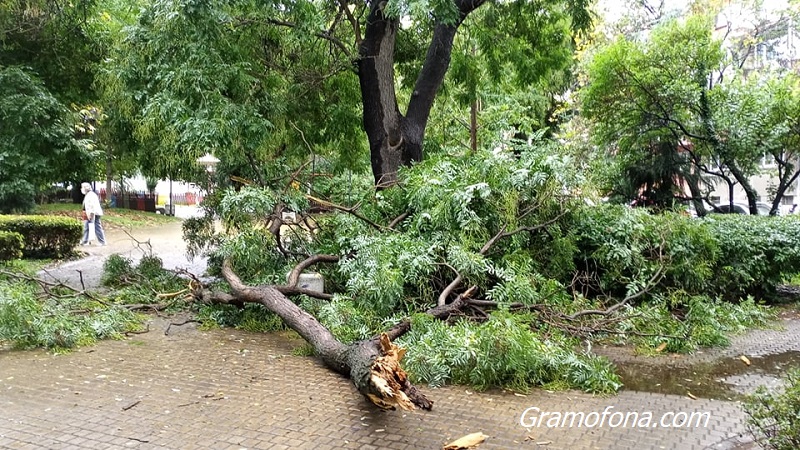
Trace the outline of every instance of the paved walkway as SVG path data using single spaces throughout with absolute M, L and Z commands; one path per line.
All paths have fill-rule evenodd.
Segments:
M 175 327 L 165 334 L 170 319 L 152 317 L 149 332 L 60 355 L 39 351 L 0 351 L 0 448 L 5 449 L 368 449 L 441 449 L 443 445 L 467 433 L 482 432 L 490 437 L 478 449 L 750 449 L 744 427 L 745 416 L 737 402 L 659 393 L 624 391 L 615 396 L 601 397 L 573 391 L 551 392 L 539 389 L 525 395 L 499 391 L 482 393 L 461 386 L 422 390 L 436 402 L 432 412 L 383 412 L 365 402 L 348 380 L 324 368 L 316 358 L 291 355 L 304 342 L 291 333 L 258 334 L 234 330 L 198 331 L 193 324 Z M 800 351 L 800 323 L 792 317 L 784 331 L 762 331 L 737 339 L 731 349 L 721 351 L 714 357 L 733 358 L 744 352 L 753 356 L 779 351 Z M 584 414 L 583 426 L 561 426 L 555 412 Z M 177 246 L 172 232 L 151 232 L 159 249 Z M 90 258 L 104 259 L 109 247 L 90 249 Z M 612 358 L 624 360 L 631 356 L 617 350 L 608 352 Z M 639 415 L 636 428 L 630 415 L 626 424 L 620 424 L 627 413 Z M 60 267 L 61 276 L 86 266 Z M 679 426 L 693 415 L 702 422 Z M 682 369 L 674 364 L 666 364 L 665 372 Z M 685 359 L 710 357 L 708 352 Z M 606 410 L 602 425 L 596 422 Z M 133 253 L 130 239 L 126 248 Z
M 232 330 L 198 331 L 190 326 L 172 327 L 168 336 L 164 334 L 168 322 L 154 317 L 150 332 L 56 356 L 42 351 L 0 352 L 0 448 L 39 449 L 156 449 L 436 449 L 462 435 L 479 431 L 490 436 L 480 449 L 675 449 L 734 448 L 740 440 L 744 417 L 737 403 L 680 396 L 626 391 L 611 397 L 597 397 L 578 392 L 534 391 L 525 396 L 504 392 L 477 393 L 463 386 L 424 390 L 436 402 L 432 412 L 382 412 L 366 403 L 347 380 L 322 367 L 316 358 L 293 356 L 291 351 L 303 342 L 286 334 L 256 334 Z M 582 411 L 587 417 L 583 427 L 530 426 L 540 414 L 532 406 L 548 412 Z M 664 425 L 687 414 L 708 412 L 707 426 L 670 428 L 660 426 L 663 413 L 673 412 Z M 643 419 L 649 410 L 654 418 L 644 429 L 609 425 L 622 419 L 612 413 L 638 413 Z M 600 413 L 610 407 L 604 426 L 592 426 L 591 412 Z
M 145 253 L 151 251 L 162 259 L 165 269 L 183 268 L 197 274 L 204 273 L 206 266 L 206 258 L 199 257 L 189 261 L 186 256 L 186 245 L 182 238 L 182 222 L 174 222 L 158 226 L 133 230 L 109 230 L 106 235 L 107 246 L 92 245 L 77 247 L 86 257 L 61 264 L 57 267 L 47 269 L 40 274 L 46 278 L 57 279 L 77 288 L 84 287 L 88 289 L 99 287 L 102 275 L 103 265 L 109 255 L 116 254 L 138 261 Z

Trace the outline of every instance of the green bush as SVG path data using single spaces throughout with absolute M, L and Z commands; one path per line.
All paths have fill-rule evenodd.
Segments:
M 7 261 L 21 258 L 23 253 L 24 243 L 23 236 L 17 232 L 0 231 L 0 261 Z
M 576 266 L 596 280 L 595 284 L 587 287 L 586 291 L 596 295 L 605 294 L 620 296 L 640 290 L 657 271 L 663 271 L 663 277 L 651 294 L 662 293 L 666 294 L 673 289 L 679 289 L 693 295 L 718 296 L 730 301 L 737 301 L 750 295 L 761 297 L 772 293 L 783 280 L 800 271 L 800 222 L 790 217 L 743 216 L 735 215 L 712 215 L 704 219 L 694 219 L 673 213 L 651 214 L 645 209 L 634 209 L 621 206 L 602 205 L 582 208 L 573 214 L 571 228 L 577 249 L 575 254 Z
M 82 237 L 83 229 L 81 222 L 73 218 L 55 216 L 25 215 L 17 216 L 0 216 L 0 231 L 16 232 L 23 236 L 24 240 L 23 256 L 27 258 L 63 258 L 71 255 L 75 247 Z
M 710 231 L 715 237 L 720 253 L 719 262 L 716 266 L 712 275 L 715 291 L 729 298 L 738 298 L 749 294 L 758 295 L 771 294 L 782 281 L 800 271 L 800 221 L 791 216 L 779 217 L 727 215 L 712 215 L 703 220 Z
M 758 443 L 766 450 L 795 450 L 800 448 L 800 369 L 795 369 L 787 373 L 785 390 L 781 392 L 770 392 L 763 386 L 759 387 L 755 394 L 748 397 L 743 406 L 747 416 L 747 427 Z

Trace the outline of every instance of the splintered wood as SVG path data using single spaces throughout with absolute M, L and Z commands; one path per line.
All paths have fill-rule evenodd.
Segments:
M 468 434 L 444 446 L 442 450 L 459 450 L 475 448 L 485 440 L 488 436 L 480 432 Z
M 380 344 L 382 356 L 376 358 L 371 367 L 371 382 L 378 394 L 367 394 L 371 401 L 381 408 L 390 409 L 397 407 L 407 410 L 414 410 L 415 406 L 403 390 L 404 386 L 408 385 L 407 374 L 400 366 L 400 362 L 405 354 L 405 350 L 393 344 L 384 332 L 380 337 Z

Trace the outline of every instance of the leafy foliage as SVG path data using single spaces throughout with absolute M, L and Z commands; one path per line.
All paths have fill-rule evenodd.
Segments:
M 129 304 L 145 304 L 166 303 L 166 309 L 177 310 L 187 307 L 185 295 L 180 295 L 187 287 L 187 281 L 174 273 L 163 269 L 162 259 L 152 255 L 145 255 L 136 263 L 131 259 L 115 254 L 111 254 L 104 263 L 102 283 L 106 286 L 115 288 L 109 296 L 116 303 L 124 305 Z M 163 294 L 165 298 L 161 298 L 158 294 Z
M 688 187 L 696 199 L 706 197 L 709 191 L 697 174 L 720 176 L 730 184 L 740 183 L 750 197 L 752 190 L 746 178 L 755 173 L 763 149 L 747 143 L 757 141 L 765 129 L 759 126 L 741 127 L 742 122 L 758 124 L 758 111 L 741 105 L 722 88 L 720 68 L 726 65 L 720 41 L 713 39 L 708 17 L 692 16 L 683 21 L 669 21 L 653 29 L 647 40 L 621 38 L 596 53 L 588 69 L 589 82 L 581 92 L 583 113 L 593 121 L 596 141 L 605 156 L 617 159 L 619 173 L 612 173 L 606 187 L 625 200 L 668 208 L 678 199 L 685 197 L 684 188 Z M 735 110 L 738 118 L 731 116 Z
M 22 250 L 24 247 L 24 237 L 19 233 L 0 230 L 0 261 L 6 261 L 21 258 L 23 254 Z
M 76 177 L 83 171 L 82 164 L 87 163 L 90 153 L 73 138 L 71 127 L 72 118 L 67 108 L 52 95 L 35 75 L 16 67 L 5 67 L 0 64 L 0 181 L 0 213 L 27 212 L 33 208 L 35 192 L 51 183 Z
M 199 308 L 197 315 L 198 320 L 202 322 L 204 327 L 218 326 L 221 327 L 232 327 L 253 332 L 262 332 L 279 331 L 287 328 L 277 315 L 266 310 L 263 305 L 257 304 L 246 304 L 244 308 L 239 308 L 229 305 L 204 305 Z
M 767 327 L 774 319 L 774 314 L 763 306 L 756 304 L 752 297 L 736 304 L 706 297 L 701 295 L 689 296 L 685 293 L 679 291 L 671 293 L 668 297 L 659 297 L 652 301 L 630 309 L 626 318 L 615 328 L 619 334 L 611 341 L 635 343 L 647 351 L 651 351 L 666 343 L 665 351 L 672 352 L 688 353 L 704 347 L 728 346 L 730 336 L 742 333 L 748 329 Z
M 796 272 L 800 264 L 796 232 L 800 232 L 800 224 L 790 217 L 712 215 L 700 220 L 673 213 L 653 215 L 644 210 L 615 206 L 597 206 L 583 209 L 573 217 L 572 229 L 579 252 L 575 255 L 580 267 L 600 280 L 587 288 L 596 292 L 608 292 L 620 295 L 638 290 L 659 270 L 663 270 L 664 277 L 653 290 L 664 293 L 677 288 L 693 295 L 721 296 L 732 301 L 751 295 L 762 297 L 773 293 L 777 285 Z
M 447 383 L 467 384 L 483 389 L 495 386 L 501 386 L 524 392 L 532 385 L 559 384 L 596 393 L 611 393 L 616 391 L 621 385 L 612 365 L 606 360 L 592 356 L 578 354 L 570 349 L 570 341 L 562 338 L 545 339 L 530 329 L 528 322 L 534 318 L 503 312 L 494 312 L 486 322 L 478 325 L 463 320 L 452 325 L 423 316 L 415 316 L 411 332 L 400 341 L 410 348 L 405 361 L 408 370 L 416 380 L 438 386 Z
M 771 450 L 786 450 L 795 449 L 800 446 L 800 370 L 794 369 L 787 373 L 785 379 L 785 385 L 780 392 L 768 391 L 764 386 L 760 386 L 755 394 L 749 397 L 743 406 L 747 416 L 747 425 L 750 432 L 763 448 Z
M 58 297 L 39 295 L 38 286 L 30 282 L 18 282 L 2 279 L 0 283 L 0 342 L 6 342 L 17 348 L 42 347 L 58 351 L 63 351 L 77 346 L 92 345 L 96 340 L 121 337 L 123 332 L 137 329 L 139 325 L 139 318 L 127 309 L 94 300 L 83 296 L 65 295 Z
M 123 29 L 122 40 L 103 69 L 101 81 L 106 99 L 118 105 L 114 134 L 132 133 L 142 169 L 149 175 L 207 181 L 194 160 L 211 150 L 222 160 L 218 172 L 263 181 L 272 165 L 297 164 L 313 153 L 336 157 L 343 154 L 350 163 L 359 160 L 359 149 L 364 147 L 358 138 L 357 82 L 344 72 L 347 67 L 323 46 L 308 44 L 315 41 L 312 30 L 325 23 L 312 3 L 254 5 L 246 2 L 156 0 L 147 3 L 130 26 Z M 348 152 L 338 152 L 338 148 L 348 148 Z M 262 168 L 262 161 L 273 162 Z

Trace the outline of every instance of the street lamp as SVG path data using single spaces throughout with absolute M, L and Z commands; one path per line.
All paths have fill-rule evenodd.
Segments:
M 209 174 L 213 173 L 215 166 L 221 161 L 210 153 L 206 153 L 205 155 L 197 159 L 196 162 L 200 165 L 204 167 Z
M 208 174 L 208 191 L 209 195 L 211 194 L 212 182 L 212 174 L 215 170 L 215 166 L 221 161 L 210 153 L 206 153 L 205 155 L 197 159 L 196 162 L 200 165 L 204 167 Z

